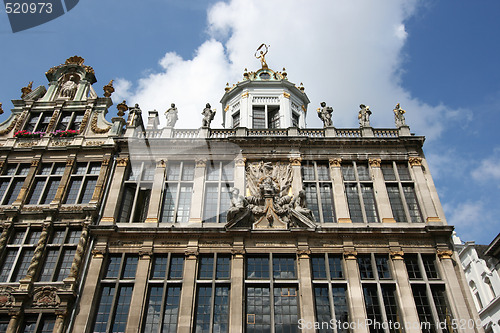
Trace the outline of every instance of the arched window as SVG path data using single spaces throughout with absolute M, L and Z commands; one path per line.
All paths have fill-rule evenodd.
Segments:
M 470 281 L 469 284 L 472 294 L 474 295 L 476 306 L 479 309 L 477 310 L 481 310 L 483 307 L 481 299 L 475 283 L 474 281 Z

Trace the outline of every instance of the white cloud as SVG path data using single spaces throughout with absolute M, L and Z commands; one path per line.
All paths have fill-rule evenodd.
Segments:
M 500 156 L 491 156 L 481 161 L 478 167 L 471 172 L 472 176 L 475 180 L 483 182 L 494 181 L 500 181 Z
M 256 48 L 262 43 L 271 44 L 266 63 L 276 71 L 286 67 L 290 81 L 298 84 L 303 82 L 310 100 L 308 122 L 308 127 L 322 127 L 314 111 L 322 100 L 334 108 L 334 125 L 338 127 L 357 127 L 357 114 L 360 104 L 369 104 L 373 113 L 371 119 L 373 127 L 394 127 L 392 110 L 398 102 L 407 111 L 406 118 L 413 131 L 431 138 L 437 137 L 442 132 L 446 119 L 454 112 L 444 105 L 431 106 L 411 96 L 402 86 L 400 74 L 402 70 L 402 49 L 408 35 L 403 22 L 415 13 L 417 1 L 344 1 L 320 0 L 308 1 L 276 0 L 272 1 L 246 0 L 231 0 L 227 2 L 218 2 L 208 10 L 207 15 L 209 39 L 199 47 L 193 59 L 183 59 L 173 52 L 168 52 L 160 62 L 163 70 L 146 76 L 139 81 L 137 89 L 132 93 L 117 88 L 117 96 L 128 96 L 127 101 L 131 104 L 139 103 L 143 111 L 157 109 L 163 118 L 163 113 L 173 101 L 179 109 L 178 128 L 198 128 L 201 123 L 201 111 L 207 101 L 218 110 L 213 127 L 219 127 L 221 122 L 221 107 L 219 101 L 223 94 L 226 82 L 235 83 L 242 78 L 243 69 L 256 70 L 260 64 L 253 56 Z
M 484 227 L 489 227 L 489 223 L 486 223 L 488 219 L 485 213 L 485 208 L 483 203 L 479 201 L 473 202 L 469 201 L 454 205 L 449 204 L 444 206 L 447 217 L 448 224 L 456 226 L 457 234 L 465 241 L 476 239 L 482 234 Z

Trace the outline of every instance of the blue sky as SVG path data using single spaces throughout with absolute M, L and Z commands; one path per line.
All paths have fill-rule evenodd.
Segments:
M 323 100 L 334 108 L 334 125 L 338 127 L 357 127 L 358 104 L 368 104 L 373 112 L 372 125 L 376 127 L 393 127 L 392 109 L 398 101 L 407 112 L 407 121 L 414 133 L 428 137 L 424 148 L 449 223 L 455 225 L 460 238 L 488 244 L 500 230 L 500 145 L 497 127 L 500 122 L 500 67 L 498 63 L 498 43 L 500 2 L 494 0 L 470 1 L 465 0 L 447 1 L 334 1 L 330 0 L 292 1 L 229 0 L 225 2 L 193 0 L 149 0 L 145 1 L 117 0 L 82 0 L 74 9 L 61 17 L 36 28 L 13 34 L 4 11 L 0 11 L 0 100 L 5 111 L 0 120 L 6 119 L 12 106 L 10 100 L 19 98 L 21 88 L 34 80 L 34 87 L 47 84 L 44 74 L 49 68 L 64 62 L 69 56 L 80 55 L 95 69 L 98 81 L 93 88 L 102 96 L 102 87 L 114 78 L 117 91 L 113 96 L 115 104 L 125 98 L 131 104 L 139 103 L 144 111 L 155 108 L 162 114 L 173 101 L 180 111 L 178 127 L 197 128 L 201 120 L 200 112 L 207 101 L 219 110 L 225 82 L 237 83 L 245 67 L 254 71 L 260 64 L 252 55 L 260 43 L 272 44 L 267 59 L 270 67 L 280 71 L 285 65 L 290 80 L 295 83 L 303 82 L 311 102 L 308 111 L 314 111 Z M 313 112 L 308 112 L 308 127 L 321 127 Z M 109 117 L 117 113 L 113 105 L 110 109 Z

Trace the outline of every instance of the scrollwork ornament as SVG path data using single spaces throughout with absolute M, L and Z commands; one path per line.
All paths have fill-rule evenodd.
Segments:
M 108 132 L 111 128 L 111 126 L 108 126 L 104 128 L 99 128 L 97 124 L 98 120 L 98 116 L 96 112 L 93 117 L 91 123 L 91 128 L 94 133 L 99 134 L 103 134 Z
M 237 158 L 235 161 L 235 166 L 242 166 L 244 167 L 246 163 L 246 158 L 244 157 L 240 157 L 242 158 Z
M 125 158 L 117 158 L 117 166 L 122 167 L 126 167 L 128 163 L 128 158 L 124 157 Z
M 186 252 L 185 253 L 186 259 L 196 259 L 198 257 L 199 253 L 199 251 L 198 250 L 188 249 L 184 251 Z
M 340 167 L 341 165 L 342 159 L 340 158 L 331 158 L 330 157 L 329 162 L 330 167 Z
M 304 250 L 299 250 L 298 249 L 297 254 L 299 258 L 300 259 L 309 259 L 311 254 L 311 251 L 308 249 Z
M 57 287 L 50 287 L 46 286 L 44 287 L 35 289 L 33 296 L 33 307 L 55 307 L 60 304 L 60 300 L 57 294 Z
M 14 119 L 8 127 L 3 130 L 0 131 L 0 136 L 6 135 L 7 134 L 11 132 L 14 127 L 15 127 L 19 117 L 19 115 L 16 115 Z
M 14 303 L 14 298 L 12 294 L 15 290 L 15 288 L 8 286 L 3 286 L 1 287 L 0 288 L 0 308 L 2 308 L 11 307 Z

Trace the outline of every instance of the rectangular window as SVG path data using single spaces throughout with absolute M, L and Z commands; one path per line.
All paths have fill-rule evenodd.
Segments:
M 99 174 L 101 162 L 77 162 L 73 169 L 73 173 L 70 178 L 69 184 L 64 204 L 88 204 L 92 198 Z
M 137 257 L 123 254 L 113 254 L 108 256 L 108 260 L 107 271 L 104 278 L 101 281 L 101 289 L 100 298 L 97 303 L 98 307 L 94 323 L 93 332 L 124 332 L 125 330 L 128 317 L 133 289 L 137 263 Z
M 177 254 L 167 254 L 163 255 L 154 255 L 150 279 L 148 283 L 148 295 L 143 328 L 143 333 L 151 333 L 164 332 L 173 333 L 177 332 L 177 328 L 183 270 L 184 262 L 184 256 Z
M 342 172 L 350 215 L 352 222 L 364 223 L 362 222 L 371 223 L 379 222 L 373 187 L 368 166 L 366 163 L 356 162 L 344 163 L 341 168 Z
M 311 210 L 316 221 L 324 223 L 332 223 L 336 221 L 335 218 L 332 185 L 328 163 L 326 162 L 306 161 L 302 166 L 302 176 L 306 197 L 306 206 Z
M 0 282 L 15 282 L 25 277 L 33 256 L 37 244 L 41 235 L 41 231 L 33 228 L 26 228 L 24 229 L 14 229 L 0 259 Z
M 31 113 L 31 115 L 25 126 L 25 130 L 32 132 L 45 132 L 47 129 L 49 124 L 52 117 L 53 111 L 46 111 L 42 112 L 36 113 Z
M 267 105 L 268 113 L 268 128 L 280 128 L 280 121 L 279 106 L 273 106 L 269 105 L 268 107 Z
M 266 128 L 266 115 L 265 106 L 253 106 L 253 122 L 252 127 L 256 129 Z
M 84 115 L 84 111 L 71 112 L 65 111 L 61 114 L 61 115 L 58 123 L 56 127 L 57 129 L 62 131 L 69 130 L 74 130 L 79 131 Z
M 3 205 L 11 205 L 17 198 L 23 185 L 30 168 L 30 164 L 9 164 L 4 169 L 0 176 L 0 203 Z
M 124 182 L 123 196 L 118 218 L 118 222 L 143 222 L 146 220 L 148 211 L 155 170 L 155 164 L 150 162 L 133 162 L 129 168 L 126 180 Z
M 189 221 L 189 217 L 193 187 L 194 175 L 194 163 L 182 162 L 168 162 L 167 173 L 163 193 L 163 202 L 160 222 L 169 223 L 186 223 Z
M 65 168 L 65 163 L 43 163 L 39 169 L 34 181 L 34 185 L 32 186 L 32 190 L 28 198 L 27 203 L 29 205 L 38 205 L 49 204 L 54 198 L 62 176 L 64 172 Z
M 394 162 L 382 163 L 381 167 L 385 182 L 394 219 L 398 222 L 423 222 L 418 205 L 413 183 L 406 163 Z
M 236 128 L 240 126 L 240 113 L 239 111 L 235 113 L 232 116 L 233 125 L 231 126 L 234 128 Z
M 207 161 L 204 202 L 203 219 L 204 222 L 219 223 L 227 223 L 227 211 L 231 205 L 230 200 L 230 193 L 231 189 L 234 185 L 234 162 L 225 162 Z

